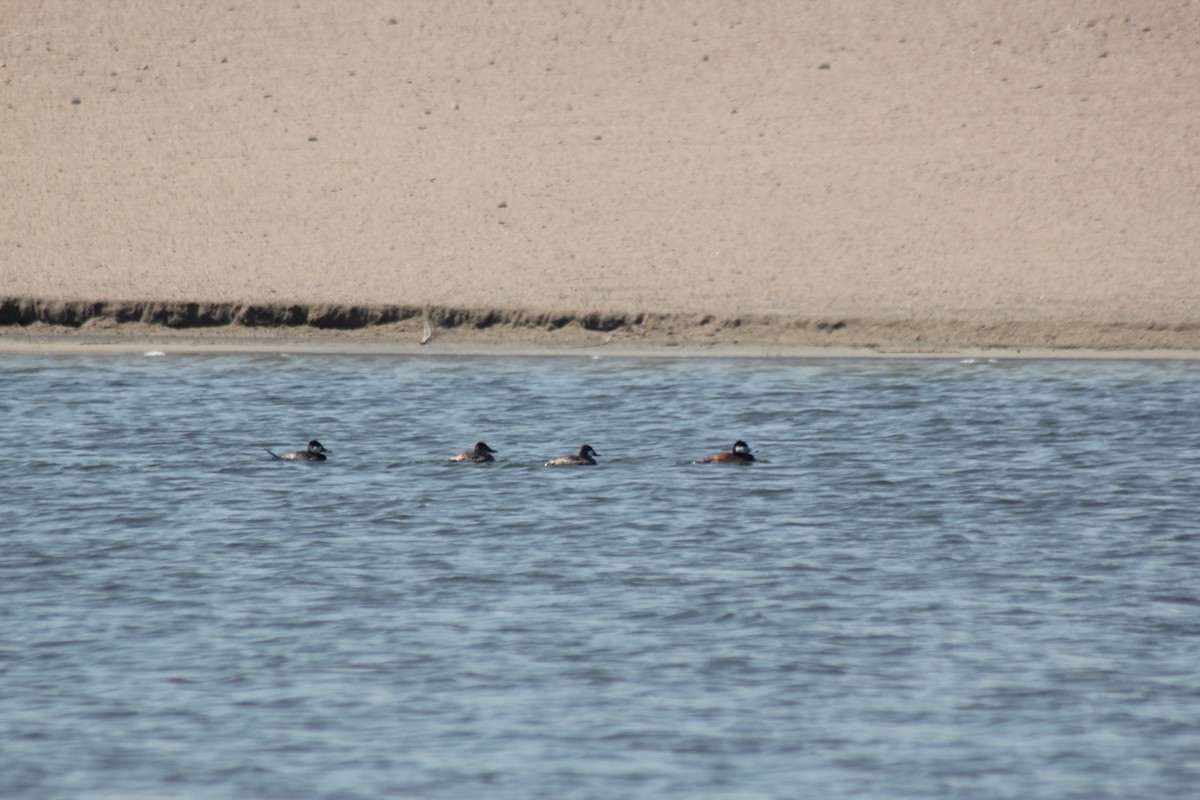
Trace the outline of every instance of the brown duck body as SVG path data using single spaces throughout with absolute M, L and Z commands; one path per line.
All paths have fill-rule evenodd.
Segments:
M 739 440 L 734 445 L 730 452 L 718 453 L 702 459 L 698 463 L 704 464 L 723 463 L 746 464 L 755 462 L 756 460 L 749 447 L 744 441 Z

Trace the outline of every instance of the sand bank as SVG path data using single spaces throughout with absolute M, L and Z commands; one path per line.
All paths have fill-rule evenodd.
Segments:
M 0 333 L 6 341 L 39 324 L 73 337 L 146 324 L 228 337 L 279 326 L 291 335 L 420 337 L 431 318 L 437 341 L 609 337 L 637 342 L 932 350 L 977 347 L 1127 350 L 1200 348 L 1200 124 L 1200 11 L 1180 0 L 1031 2 L 797 3 L 772 0 L 737 6 L 701 2 L 578 4 L 505 0 L 487 4 L 74 3 L 51 0 L 8 8 L 0 48 L 0 298 L 11 298 Z

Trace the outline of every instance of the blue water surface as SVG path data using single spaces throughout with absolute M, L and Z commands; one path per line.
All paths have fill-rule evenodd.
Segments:
M 4 798 L 1190 798 L 1200 785 L 1200 432 L 1200 365 L 1187 361 L 756 360 L 262 355 L 0 356 L 0 402 L 7 458 L 0 480 L 0 795 Z M 298 449 L 315 436 L 333 452 L 325 464 L 281 463 L 264 452 Z M 745 438 L 761 460 L 750 467 L 695 464 Z M 598 467 L 551 469 L 542 462 L 588 443 L 601 453 Z M 494 465 L 449 464 L 445 459 L 482 439 L 500 452 Z

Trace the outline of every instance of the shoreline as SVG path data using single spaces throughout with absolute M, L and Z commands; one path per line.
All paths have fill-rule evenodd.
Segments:
M 1144 361 L 1200 361 L 1200 350 L 1112 350 L 1049 348 L 952 348 L 919 350 L 749 344 L 722 345 L 656 344 L 606 344 L 562 345 L 518 343 L 444 343 L 431 347 L 388 341 L 366 342 L 337 337 L 321 340 L 284 336 L 247 339 L 240 337 L 206 336 L 160 338 L 151 336 L 110 337 L 85 335 L 66 338 L 33 335 L 19 338 L 0 335 L 0 359 L 7 355 L 38 355 L 55 356 L 78 355 L 241 355 L 294 354 L 312 355 L 453 357 L 674 359 L 681 358 L 746 359 L 979 360 Z
M 972 322 L 963 320 L 811 319 L 758 315 L 721 318 L 710 315 L 558 313 L 505 310 L 400 307 L 138 303 L 24 303 L 26 317 L 13 315 L 14 301 L 0 301 L 0 354 L 127 354 L 151 351 L 174 354 L 298 353 L 340 355 L 422 355 L 439 356 L 665 358 L 1059 359 L 1064 360 L 1200 360 L 1200 331 L 1192 324 L 1067 321 Z

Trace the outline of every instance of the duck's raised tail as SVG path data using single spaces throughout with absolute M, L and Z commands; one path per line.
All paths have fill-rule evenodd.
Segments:
M 273 459 L 278 460 L 283 460 L 282 458 L 268 449 L 268 450 L 265 451 L 270 455 L 271 455 Z

